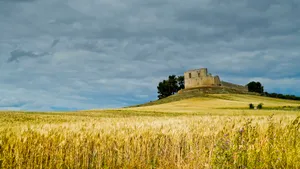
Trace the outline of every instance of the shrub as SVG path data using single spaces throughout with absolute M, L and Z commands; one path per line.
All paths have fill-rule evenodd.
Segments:
M 262 109 L 263 107 L 263 103 L 261 103 L 257 105 L 257 109 Z
M 249 105 L 249 109 L 254 109 L 254 104 L 250 103 Z

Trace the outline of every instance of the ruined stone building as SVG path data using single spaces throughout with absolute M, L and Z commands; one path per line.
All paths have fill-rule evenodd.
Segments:
M 185 85 L 185 89 L 191 88 L 202 87 L 219 86 L 223 85 L 222 84 L 220 79 L 219 76 L 213 76 L 210 74 L 208 72 L 207 68 L 202 68 L 200 69 L 190 70 L 184 73 Z

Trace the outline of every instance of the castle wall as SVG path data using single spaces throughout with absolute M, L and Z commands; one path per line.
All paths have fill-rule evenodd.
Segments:
M 235 89 L 246 92 L 248 91 L 248 87 L 246 86 L 239 85 L 228 82 L 223 81 L 221 82 L 223 87 L 224 85 L 226 87 Z
M 203 68 L 199 70 L 200 72 L 200 76 L 202 77 L 206 77 L 208 73 L 207 68 Z
M 214 77 L 210 75 L 208 75 L 208 72 L 206 68 L 202 68 L 204 69 L 199 69 L 188 71 L 184 73 L 185 84 L 185 88 L 203 87 L 206 86 L 220 86 L 221 84 L 221 82 L 219 76 L 216 76 Z
M 214 84 L 216 84 L 220 86 L 221 85 L 221 81 L 219 76 L 215 76 L 214 79 Z

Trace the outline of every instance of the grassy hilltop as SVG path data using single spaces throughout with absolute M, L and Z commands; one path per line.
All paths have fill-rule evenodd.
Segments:
M 236 94 L 212 94 L 195 92 L 187 94 L 172 96 L 160 101 L 134 107 L 110 110 L 91 110 L 72 112 L 54 112 L 50 113 L 36 112 L 14 112 L 4 111 L 0 112 L 0 168 L 300 168 L 300 102 L 263 97 L 254 95 Z M 264 103 L 263 110 L 248 110 L 249 103 L 257 104 Z
M 208 111 L 214 114 L 224 115 L 224 111 L 227 110 L 234 112 L 237 110 L 238 114 L 242 110 L 247 112 L 249 108 L 249 104 L 251 103 L 255 105 L 262 103 L 264 104 L 264 111 L 255 111 L 251 110 L 251 115 L 257 114 L 264 115 L 268 112 L 274 113 L 278 110 L 281 112 L 285 112 L 282 110 L 295 109 L 295 110 L 300 109 L 299 105 L 300 101 L 288 100 L 258 96 L 259 95 L 239 94 L 204 94 L 189 93 L 183 94 L 174 95 L 164 99 L 151 102 L 141 105 L 130 107 L 126 109 L 133 110 L 147 110 L 169 112 L 199 112 Z M 272 111 L 266 111 L 270 109 Z

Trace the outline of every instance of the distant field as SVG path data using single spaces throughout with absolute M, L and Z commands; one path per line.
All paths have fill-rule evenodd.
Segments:
M 0 112 L 0 168 L 130 168 L 270 168 L 300 168 L 300 108 L 300 102 L 268 98 L 249 95 L 218 94 L 205 97 L 191 98 L 169 103 L 143 107 L 139 107 L 114 110 L 92 110 L 73 112 L 55 112 L 51 113 L 35 112 Z M 248 110 L 248 103 L 264 103 L 264 110 Z

